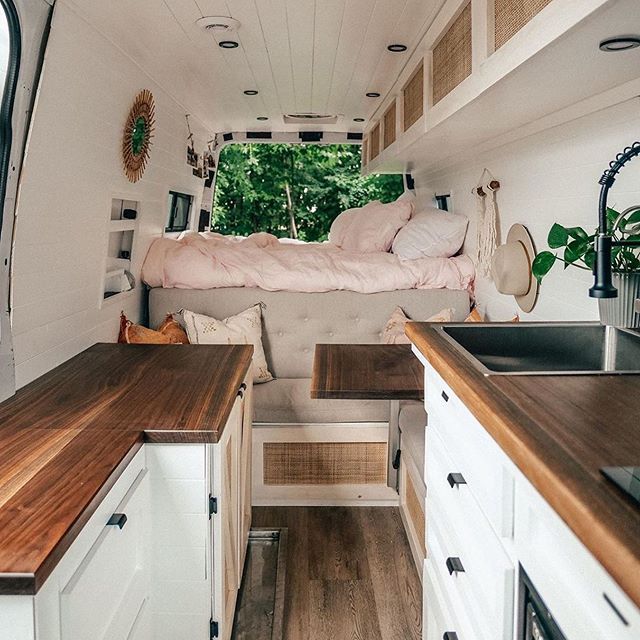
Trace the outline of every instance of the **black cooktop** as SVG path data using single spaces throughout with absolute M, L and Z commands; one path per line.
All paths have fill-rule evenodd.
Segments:
M 601 469 L 602 474 L 613 482 L 627 494 L 631 496 L 640 505 L 640 466 L 621 466 L 619 467 L 606 467 Z

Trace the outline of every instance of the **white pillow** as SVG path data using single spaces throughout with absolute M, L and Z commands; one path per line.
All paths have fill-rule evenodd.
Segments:
M 398 257 L 409 260 L 427 257 L 443 257 L 447 258 L 455 255 L 463 245 L 469 220 L 464 216 L 443 211 L 434 207 L 429 207 L 416 213 L 410 221 L 398 232 L 393 243 L 392 250 Z
M 234 316 L 221 320 L 186 310 L 182 311 L 183 321 L 191 344 L 250 344 L 254 345 L 253 362 L 253 377 L 254 383 L 263 383 L 273 380 L 273 376 L 269 371 L 262 343 L 262 322 L 261 305 L 257 304 Z
M 330 241 L 337 246 L 345 250 L 361 253 L 388 252 L 398 231 L 407 224 L 414 210 L 414 202 L 411 198 L 401 197 L 397 201 L 387 204 L 383 204 L 378 201 L 371 202 L 359 209 L 347 210 L 338 216 L 332 226 L 330 234 Z
M 388 321 L 383 330 L 381 342 L 384 344 L 407 344 L 411 342 L 405 333 L 405 325 L 412 320 L 406 316 L 401 306 L 397 306 L 392 313 Z M 425 322 L 451 322 L 455 311 L 451 308 L 445 308 L 436 314 L 428 318 Z

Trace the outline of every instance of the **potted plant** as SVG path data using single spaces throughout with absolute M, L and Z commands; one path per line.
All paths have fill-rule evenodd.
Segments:
M 618 298 L 599 300 L 600 319 L 604 324 L 622 327 L 640 327 L 640 314 L 635 311 L 634 303 L 640 296 L 640 243 L 638 247 L 628 247 L 614 246 L 612 252 L 613 285 L 618 289 Z M 594 248 L 595 233 L 589 234 L 581 227 L 564 227 L 556 222 L 550 229 L 547 241 L 550 249 L 555 251 L 543 251 L 537 254 L 532 265 L 532 273 L 540 283 L 556 263 L 562 263 L 565 268 L 572 267 L 593 271 L 596 254 Z M 633 206 L 621 213 L 611 208 L 607 208 L 607 216 L 613 241 L 625 241 L 640 242 L 640 206 Z

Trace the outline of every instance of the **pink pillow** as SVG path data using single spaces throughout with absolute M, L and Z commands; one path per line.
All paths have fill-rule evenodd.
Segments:
M 383 204 L 378 201 L 371 202 L 359 209 L 354 209 L 343 212 L 333 223 L 330 233 L 330 241 L 337 246 L 345 250 L 361 253 L 388 252 L 398 231 L 409 221 L 414 209 L 414 201 L 401 196 L 397 201 L 387 204 Z

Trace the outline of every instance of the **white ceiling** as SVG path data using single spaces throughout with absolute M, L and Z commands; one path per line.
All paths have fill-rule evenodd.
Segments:
M 384 97 L 445 0 L 71 0 L 87 20 L 128 54 L 157 82 L 212 132 L 266 129 L 282 131 L 297 130 L 300 126 L 283 124 L 282 114 L 296 112 L 319 112 L 343 116 L 337 124 L 311 128 L 338 131 L 365 129 L 366 124 L 353 123 L 353 117 L 371 117 L 381 99 L 365 98 L 366 91 L 378 91 Z M 242 23 L 236 36 L 241 46 L 232 50 L 220 49 L 213 35 L 196 26 L 196 21 L 205 16 L 232 16 Z M 389 53 L 386 48 L 390 43 L 404 43 L 410 48 L 407 53 Z M 244 89 L 257 89 L 260 93 L 255 98 L 243 95 Z M 257 116 L 269 116 L 269 122 L 257 122 Z

